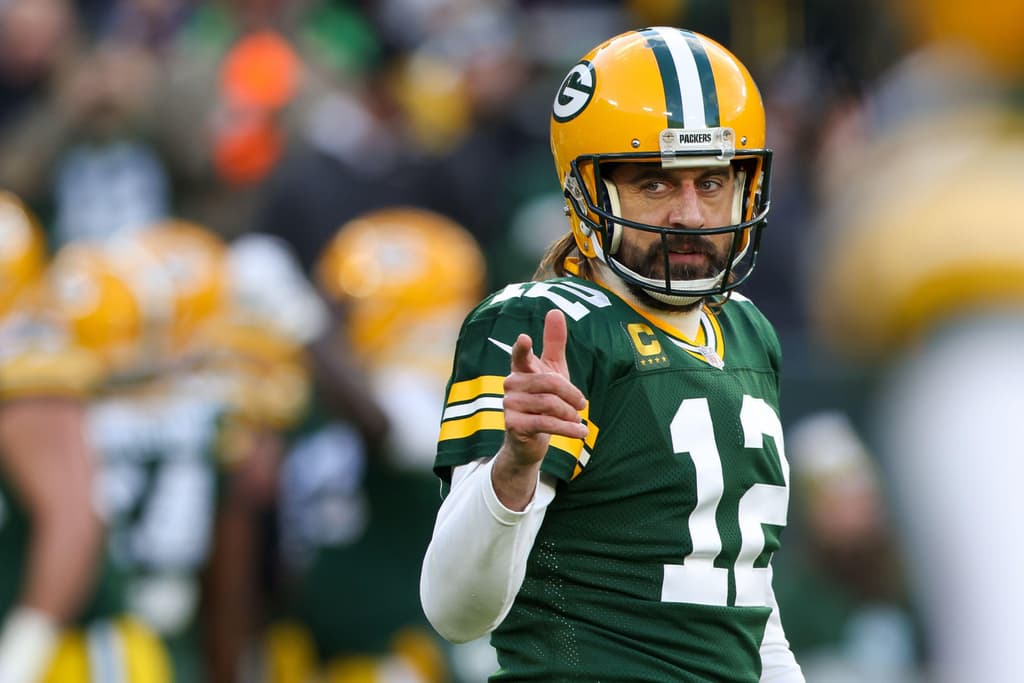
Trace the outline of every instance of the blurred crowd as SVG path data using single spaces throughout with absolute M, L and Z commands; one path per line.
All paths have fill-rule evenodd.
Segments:
M 419 567 L 440 498 L 430 469 L 452 351 L 462 317 L 487 291 L 531 276 L 542 253 L 567 227 L 548 143 L 549 103 L 565 72 L 591 45 L 632 27 L 669 24 L 695 29 L 727 45 L 750 67 L 763 92 L 775 162 L 772 211 L 757 269 L 745 291 L 777 327 L 784 347 L 783 406 L 794 484 L 788 547 L 776 561 L 776 589 L 794 651 L 812 682 L 1011 681 L 999 663 L 1024 640 L 1008 621 L 1024 598 L 1010 590 L 1024 565 L 1010 522 L 1023 516 L 1011 482 L 1022 481 L 1020 345 L 1024 283 L 1024 231 L 1010 205 L 1024 182 L 1015 149 L 1024 149 L 1024 119 L 1020 118 L 1024 17 L 1009 0 L 973 14 L 952 0 L 895 3 L 812 0 L 0 0 L 0 681 L 106 681 L 111 666 L 132 681 L 467 683 L 484 680 L 495 663 L 486 643 L 449 646 L 428 629 L 417 598 Z M 990 575 L 963 556 L 1004 567 Z M 1003 626 L 1003 638 L 989 638 L 984 620 Z

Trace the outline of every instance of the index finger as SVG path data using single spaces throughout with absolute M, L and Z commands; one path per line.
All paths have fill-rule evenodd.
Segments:
M 546 315 L 544 323 L 543 342 L 543 347 L 540 359 L 560 370 L 567 370 L 566 355 L 567 333 L 567 325 L 563 312 L 557 309 L 551 309 Z

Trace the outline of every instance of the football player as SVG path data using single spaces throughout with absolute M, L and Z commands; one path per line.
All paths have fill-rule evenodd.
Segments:
M 201 623 L 205 612 L 213 618 L 211 633 L 223 634 L 223 620 L 236 616 L 224 591 L 212 596 L 207 588 L 250 588 L 246 563 L 258 561 L 239 548 L 232 565 L 217 567 L 236 581 L 203 584 L 221 542 L 225 540 L 222 515 L 237 473 L 273 449 L 272 435 L 286 428 L 290 415 L 302 413 L 307 375 L 288 341 L 277 338 L 265 317 L 250 315 L 249 302 L 234 289 L 227 245 L 203 226 L 172 219 L 107 244 L 65 246 L 55 259 L 66 310 L 79 330 L 105 330 L 113 339 L 102 350 L 109 378 L 88 404 L 88 435 L 99 460 L 98 497 L 109 525 L 108 544 L 115 563 L 125 577 L 128 608 L 160 635 L 170 651 L 175 681 L 200 680 L 204 668 L 230 671 L 233 650 L 212 636 L 219 657 L 205 662 Z M 107 307 L 97 307 L 88 292 L 116 290 L 121 296 L 106 296 Z
M 867 138 L 847 151 L 847 162 L 830 184 L 822 224 L 834 228 L 822 241 L 813 289 L 818 293 L 812 316 L 830 348 L 876 376 L 869 420 L 894 498 L 899 532 L 907 552 L 911 583 L 923 621 L 929 679 L 944 683 L 972 680 L 1006 683 L 1020 679 L 1021 630 L 1013 626 L 1024 609 L 1024 585 L 1020 580 L 1024 551 L 1017 541 L 1024 503 L 1015 486 L 1024 472 L 1021 417 L 1024 407 L 1024 236 L 1016 205 L 1024 177 L 1019 161 L 1024 151 L 1024 118 L 1019 106 L 1019 88 L 1024 79 L 1024 4 L 999 2 L 983 13 L 954 0 L 912 1 L 900 6 L 917 46 L 876 83 L 863 118 L 871 124 Z
M 3 300 L 0 305 L 0 559 L 0 680 L 12 683 L 104 681 L 114 679 L 137 682 L 167 682 L 166 656 L 152 633 L 138 622 L 126 617 L 121 602 L 121 586 L 105 559 L 103 523 L 93 506 L 94 452 L 86 437 L 87 399 L 104 374 L 104 364 L 98 351 L 105 329 L 78 327 L 59 305 L 62 283 L 44 263 L 46 250 L 39 227 L 28 209 L 15 196 L 0 192 L 0 277 L 3 281 Z M 88 290 L 89 301 L 99 301 L 105 292 Z
M 437 683 L 453 680 L 479 681 L 479 677 L 457 670 L 464 658 L 452 657 L 424 619 L 415 594 L 420 556 L 428 539 L 436 502 L 436 486 L 430 471 L 450 358 L 461 320 L 481 295 L 485 260 L 474 238 L 461 226 L 440 214 L 417 208 L 398 207 L 367 212 L 340 227 L 317 261 L 316 282 L 340 315 L 334 354 L 345 354 L 365 375 L 364 397 L 384 409 L 390 427 L 383 441 L 368 444 L 351 422 L 327 415 L 313 415 L 283 463 L 281 482 L 281 544 L 289 576 L 285 603 L 287 620 L 271 630 L 271 679 L 277 683 L 316 680 L 318 675 L 336 683 L 359 681 Z
M 226 301 L 225 309 L 198 331 L 202 362 L 197 374 L 206 391 L 220 393 L 228 407 L 221 422 L 218 455 L 223 475 L 213 546 L 204 593 L 205 631 L 211 681 L 237 681 L 246 652 L 258 639 L 271 602 L 266 567 L 279 479 L 279 466 L 286 450 L 291 430 L 305 416 L 311 399 L 311 360 L 308 346 L 325 331 L 327 309 L 286 243 L 270 235 L 248 234 L 235 239 L 228 247 Z
M 174 312 L 179 303 L 171 280 L 157 258 L 133 247 L 130 259 L 111 244 L 73 242 L 62 247 L 55 255 L 49 274 L 60 314 L 102 361 L 104 378 L 87 399 L 84 430 L 96 462 L 94 499 L 107 528 L 106 549 L 123 585 L 125 609 L 159 635 L 170 656 L 170 680 L 182 680 L 182 670 L 198 661 L 188 638 L 199 598 L 195 576 L 207 556 L 214 503 L 215 462 L 212 450 L 220 404 L 212 398 L 189 394 L 171 369 L 172 327 L 180 329 L 182 318 Z
M 420 591 L 425 612 L 441 635 L 459 643 L 489 632 L 501 666 L 489 680 L 804 681 L 783 632 L 772 586 L 771 560 L 787 520 L 789 483 L 779 411 L 779 344 L 774 330 L 750 300 L 735 291 L 752 271 L 769 207 L 770 150 L 766 148 L 764 108 L 756 85 L 739 59 L 708 37 L 678 28 L 658 27 L 624 33 L 597 46 L 572 67 L 555 95 L 550 124 L 552 150 L 572 229 L 548 250 L 537 281 L 509 285 L 484 300 L 465 320 L 460 334 L 440 428 L 435 467 L 447 490 L 423 564 Z

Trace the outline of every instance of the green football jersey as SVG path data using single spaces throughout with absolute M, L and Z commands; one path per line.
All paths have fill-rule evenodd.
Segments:
M 201 376 L 184 375 L 159 378 L 138 384 L 113 388 L 91 401 L 87 431 L 98 458 L 97 497 L 107 521 L 107 546 L 113 561 L 124 578 L 126 607 L 159 635 L 170 656 L 175 681 L 201 680 L 202 658 L 200 625 L 201 581 L 212 547 L 216 511 L 223 480 L 216 451 L 226 405 L 214 386 L 206 383 Z
M 553 436 L 542 468 L 558 480 L 557 495 L 549 507 L 529 558 L 525 579 L 509 615 L 491 636 L 502 666 L 492 681 L 673 681 L 757 682 L 761 669 L 759 648 L 771 610 L 770 561 L 787 518 L 788 474 L 778 408 L 780 349 L 772 327 L 750 301 L 736 295 L 717 309 L 703 308 L 697 339 L 688 339 L 661 320 L 642 314 L 602 286 L 573 276 L 546 281 L 510 285 L 487 299 L 466 318 L 459 339 L 440 432 L 435 471 L 446 480 L 452 467 L 495 454 L 503 440 L 502 383 L 510 368 L 510 348 L 521 331 L 530 335 L 539 356 L 546 312 L 555 306 L 565 313 L 569 331 L 566 354 L 572 380 L 589 402 L 581 415 L 591 428 L 586 441 Z
M 322 661 L 351 656 L 381 656 L 390 653 L 395 633 L 408 626 L 430 630 L 419 604 L 417 590 L 420 561 L 430 536 L 437 496 L 437 483 L 427 472 L 401 471 L 385 462 L 382 454 L 369 452 L 354 427 L 340 421 L 325 421 L 313 414 L 306 430 L 298 434 L 283 463 L 280 482 L 280 547 L 289 575 L 282 606 L 283 615 L 299 620 L 309 628 Z

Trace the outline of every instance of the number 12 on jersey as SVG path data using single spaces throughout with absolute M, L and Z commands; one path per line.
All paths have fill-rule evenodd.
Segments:
M 715 566 L 714 562 L 722 550 L 722 540 L 716 519 L 724 488 L 723 470 L 707 398 L 696 398 L 683 400 L 670 425 L 674 453 L 689 455 L 693 462 L 696 476 L 696 505 L 689 518 L 689 530 L 693 549 L 680 564 L 665 564 L 661 601 L 722 606 L 728 606 L 728 568 Z M 758 483 L 751 486 L 740 498 L 738 511 L 741 545 L 733 568 L 736 582 L 735 606 L 769 606 L 771 602 L 770 572 L 768 568 L 753 567 L 757 557 L 764 551 L 766 540 L 762 524 L 785 525 L 787 520 L 789 468 L 785 456 L 781 422 L 773 409 L 764 400 L 744 395 L 740 416 L 745 448 L 762 448 L 764 435 L 774 438 L 785 482 L 783 486 Z

